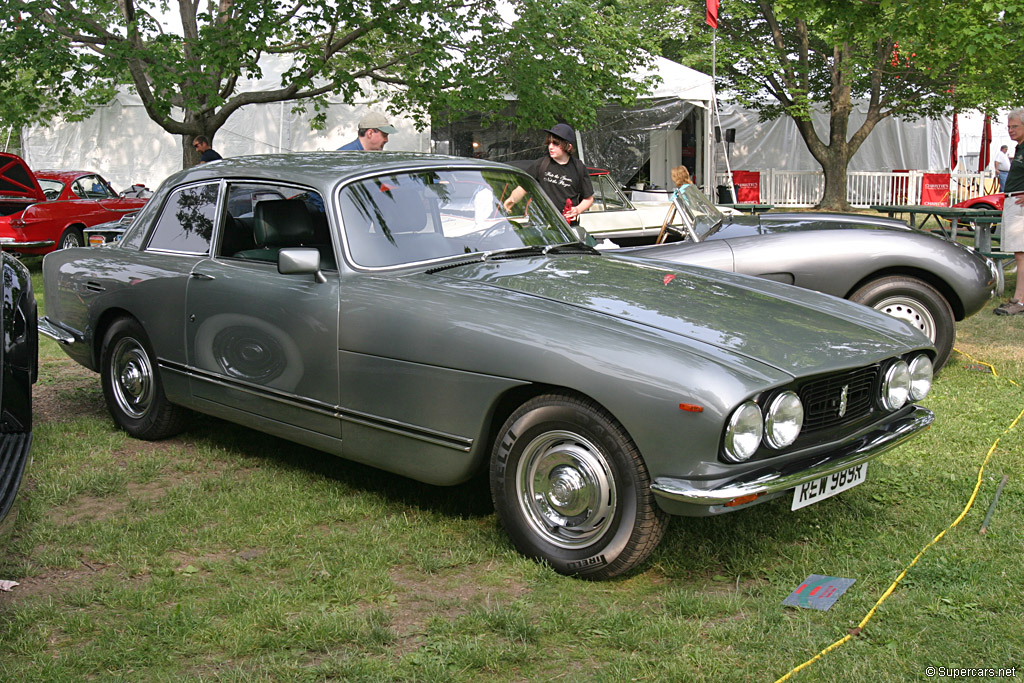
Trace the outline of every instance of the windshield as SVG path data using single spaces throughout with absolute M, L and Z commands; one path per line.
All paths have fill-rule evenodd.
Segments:
M 369 267 L 385 267 L 426 261 L 453 256 L 520 248 L 526 246 L 548 246 L 573 242 L 579 240 L 529 176 L 511 170 L 489 169 L 434 170 L 382 175 L 351 183 L 340 191 L 340 208 L 347 248 L 354 264 Z M 509 212 L 502 204 L 520 185 L 527 193 Z
M 685 184 L 679 190 L 675 204 L 684 215 L 684 221 L 688 227 L 692 227 L 698 238 L 702 240 L 713 232 L 722 223 L 723 215 L 718 209 L 696 185 L 690 184 Z

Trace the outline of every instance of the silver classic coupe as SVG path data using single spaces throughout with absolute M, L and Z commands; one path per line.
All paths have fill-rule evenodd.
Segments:
M 751 216 L 726 215 L 694 185 L 684 185 L 676 197 L 675 230 L 684 241 L 637 249 L 636 255 L 682 264 L 703 266 L 752 275 L 841 297 L 873 308 L 910 323 L 931 339 L 937 348 L 936 370 L 948 360 L 955 342 L 955 323 L 980 311 L 1003 285 L 1002 272 L 996 262 L 958 243 L 909 227 L 904 221 L 854 214 L 810 212 L 772 212 Z
M 138 439 L 164 439 L 187 426 L 189 408 L 435 485 L 454 485 L 487 470 L 497 515 L 517 548 L 560 572 L 606 579 L 643 563 L 663 535 L 669 515 L 703 516 L 735 511 L 786 495 L 795 510 L 866 481 L 868 461 L 930 425 L 933 413 L 916 404 L 930 389 L 935 348 L 906 323 L 840 299 L 744 275 L 601 253 L 581 244 L 531 178 L 514 168 L 484 161 L 403 153 L 327 153 L 232 158 L 170 176 L 116 244 L 54 252 L 43 261 L 47 316 L 39 324 L 73 359 L 98 372 L 114 422 Z M 518 185 L 527 192 L 510 213 L 501 202 Z

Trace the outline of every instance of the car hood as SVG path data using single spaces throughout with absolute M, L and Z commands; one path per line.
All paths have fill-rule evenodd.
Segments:
M 815 373 L 859 366 L 914 348 L 928 348 L 929 341 L 908 325 L 876 311 L 834 297 L 747 276 L 694 267 L 679 268 L 664 262 L 632 258 L 626 261 L 612 256 L 573 256 L 561 255 L 484 262 L 445 270 L 444 276 L 484 283 L 592 312 L 625 323 L 641 325 L 736 353 L 789 373 Z
M 5 153 L 0 153 L 0 197 L 29 199 L 38 202 L 45 201 L 45 196 L 34 175 L 21 158 L 16 155 Z
M 913 230 L 905 222 L 900 220 L 851 214 L 833 213 L 797 212 L 793 213 L 770 213 L 751 216 L 725 216 L 721 226 L 706 239 L 725 239 L 809 230 L 870 229 L 908 231 Z

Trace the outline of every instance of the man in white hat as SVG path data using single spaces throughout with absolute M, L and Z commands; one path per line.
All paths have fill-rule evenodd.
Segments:
M 384 115 L 376 112 L 369 112 L 358 122 L 358 138 L 340 147 L 337 151 L 346 151 L 350 150 L 361 151 L 381 151 L 388 141 L 389 135 L 397 132 L 397 128 L 392 125 Z

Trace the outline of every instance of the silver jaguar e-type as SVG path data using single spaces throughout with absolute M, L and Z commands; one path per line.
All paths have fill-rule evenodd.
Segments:
M 938 352 L 934 368 L 941 368 L 954 348 L 956 322 L 980 311 L 1002 284 L 1002 272 L 994 261 L 958 243 L 910 227 L 903 221 L 853 214 L 810 212 L 773 212 L 752 216 L 725 215 L 694 185 L 684 185 L 677 196 L 673 225 L 684 241 L 637 249 L 637 256 L 657 258 L 681 264 L 698 265 L 752 275 L 830 294 L 875 308 L 914 326 L 934 342 Z
M 581 243 L 529 176 L 508 166 L 476 160 L 397 153 L 330 153 L 233 158 L 169 177 L 116 244 L 50 253 L 43 262 L 47 316 L 39 325 L 77 361 L 99 373 L 109 409 L 117 425 L 138 438 L 162 439 L 187 426 L 189 408 L 429 483 L 452 486 L 487 470 L 498 516 L 518 549 L 564 573 L 604 579 L 631 570 L 651 553 L 664 533 L 668 515 L 711 515 L 738 510 L 788 494 L 795 510 L 864 482 L 868 461 L 929 425 L 933 414 L 916 403 L 929 391 L 935 350 L 923 335 L 898 320 L 837 298 L 733 273 L 602 254 Z M 510 213 L 501 202 L 518 185 L 527 192 Z

